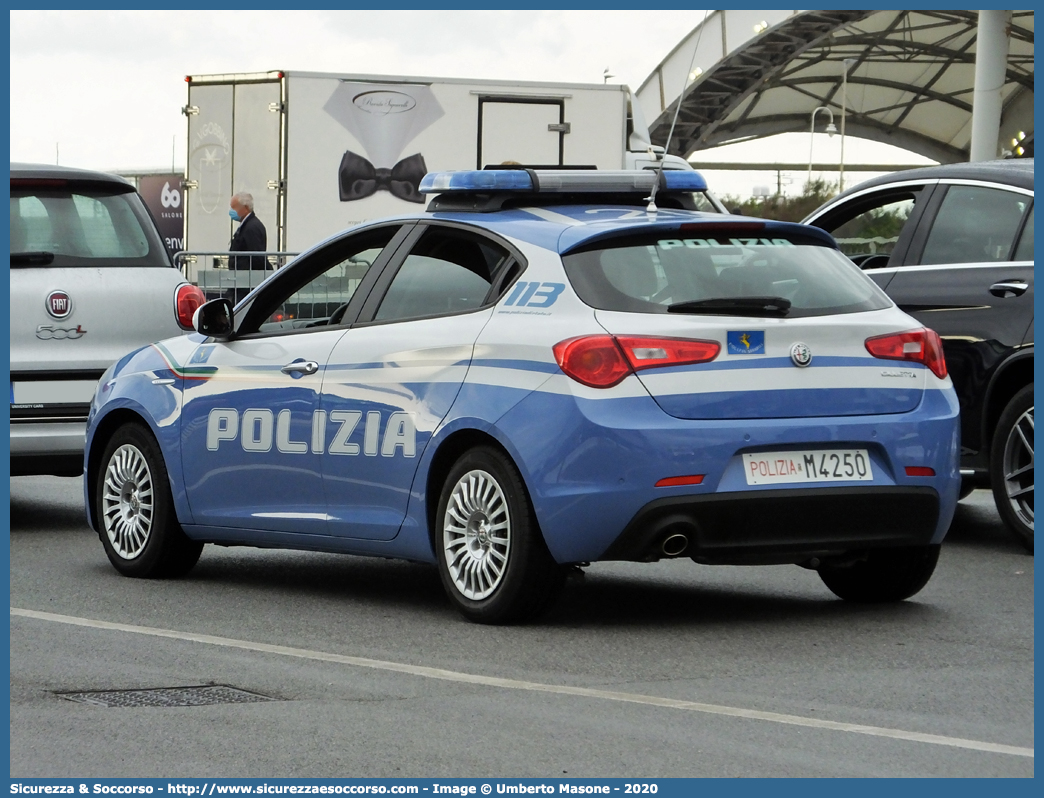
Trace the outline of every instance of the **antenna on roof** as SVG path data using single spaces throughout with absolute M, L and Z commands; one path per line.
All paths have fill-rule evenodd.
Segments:
M 670 142 L 672 138 L 686 89 L 690 81 L 695 79 L 702 75 L 702 70 L 694 70 L 694 64 L 705 24 L 709 13 L 709 8 L 705 13 L 699 27 L 699 31 L 688 70 L 676 108 L 675 113 L 656 175 L 656 179 L 648 199 L 647 213 L 655 214 L 657 210 L 655 199 L 660 183 L 664 166 L 669 149 Z

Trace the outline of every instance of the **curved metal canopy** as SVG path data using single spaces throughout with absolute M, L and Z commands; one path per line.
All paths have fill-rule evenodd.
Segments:
M 841 11 L 714 11 L 671 52 L 636 92 L 655 144 L 667 141 L 680 93 L 683 101 L 668 151 L 686 158 L 699 150 L 741 140 L 810 129 L 810 117 L 818 106 L 832 110 L 839 128 L 843 94 L 846 98 L 846 134 L 895 145 L 944 163 L 969 160 L 978 12 L 938 10 L 896 11 L 845 10 Z M 1032 145 L 1033 129 L 1033 11 L 1013 11 L 1005 81 L 1001 94 L 1000 140 L 1005 147 L 1021 130 Z

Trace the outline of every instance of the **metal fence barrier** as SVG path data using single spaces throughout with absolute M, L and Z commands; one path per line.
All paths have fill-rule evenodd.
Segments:
M 179 251 L 174 256 L 174 263 L 188 281 L 199 286 L 208 299 L 226 296 L 237 301 L 277 270 L 284 266 L 301 253 L 293 252 L 268 251 L 233 252 L 228 251 Z M 231 269 L 229 265 L 231 258 L 253 259 L 257 257 L 264 257 L 267 268 Z

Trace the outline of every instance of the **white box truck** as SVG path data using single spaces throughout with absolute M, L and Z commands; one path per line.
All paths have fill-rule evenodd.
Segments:
M 655 168 L 663 149 L 650 147 L 648 128 L 627 86 L 427 78 L 275 71 L 266 73 L 187 76 L 188 102 L 183 111 L 189 119 L 185 201 L 186 251 L 227 251 L 233 229 L 228 213 L 229 197 L 240 189 L 254 194 L 255 212 L 268 229 L 268 250 L 300 251 L 356 223 L 417 208 L 427 200 L 416 188 L 427 171 L 474 169 L 507 161 L 543 166 L 568 165 L 608 169 Z M 692 168 L 683 159 L 667 155 L 666 168 Z

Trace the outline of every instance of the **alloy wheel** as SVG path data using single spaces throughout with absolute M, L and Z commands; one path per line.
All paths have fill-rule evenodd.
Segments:
M 154 515 L 154 499 L 152 475 L 145 457 L 137 447 L 125 443 L 114 451 L 106 467 L 102 497 L 102 513 L 106 535 L 116 554 L 125 559 L 132 560 L 140 555 L 148 542 Z
M 1034 521 L 1033 475 L 1034 471 L 1034 408 L 1031 406 L 1020 416 L 1010 430 L 1005 445 L 1002 464 L 1005 488 L 1012 510 L 1022 522 L 1032 529 Z
M 511 547 L 511 521 L 506 498 L 500 486 L 491 474 L 483 470 L 472 470 L 462 475 L 454 487 L 446 509 L 443 538 L 446 562 L 452 582 L 461 595 L 470 600 L 481 600 L 491 595 L 501 583 L 505 574 Z

